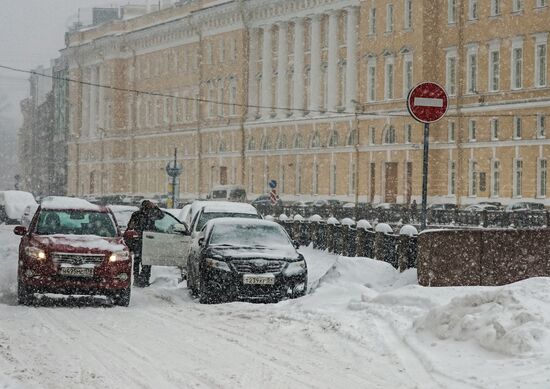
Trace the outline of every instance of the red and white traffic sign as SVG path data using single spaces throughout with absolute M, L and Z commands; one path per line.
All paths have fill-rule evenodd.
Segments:
M 446 91 L 438 84 L 431 82 L 423 82 L 411 89 L 408 96 L 407 105 L 409 112 L 417 121 L 424 123 L 431 123 L 440 120 L 446 113 L 448 106 L 448 97 Z

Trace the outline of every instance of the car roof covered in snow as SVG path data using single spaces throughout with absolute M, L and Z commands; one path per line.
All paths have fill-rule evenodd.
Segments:
M 100 212 L 104 212 L 107 210 L 105 207 L 96 205 L 89 202 L 83 199 L 70 197 L 58 196 L 49 196 L 42 199 L 41 204 L 42 209 L 53 209 L 61 210 L 66 209 L 79 210 L 83 210 Z
M 284 231 L 284 230 L 277 222 L 260 219 L 238 218 L 226 217 L 219 218 L 213 219 L 207 222 L 205 226 L 205 235 L 208 235 L 213 227 L 219 225 L 228 225 L 233 226 L 237 225 L 258 226 L 273 226 Z
M 247 203 L 243 203 L 224 201 L 219 202 L 206 202 L 203 207 L 203 213 L 231 213 L 250 214 L 257 215 L 258 213 L 255 207 Z

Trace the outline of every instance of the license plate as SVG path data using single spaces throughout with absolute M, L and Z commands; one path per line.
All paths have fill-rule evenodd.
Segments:
M 93 268 L 75 267 L 61 267 L 59 270 L 59 274 L 64 276 L 79 277 L 93 277 Z
M 265 285 L 274 285 L 275 281 L 275 276 L 272 274 L 264 274 L 258 275 L 246 274 L 244 275 L 243 276 L 243 282 L 244 284 Z

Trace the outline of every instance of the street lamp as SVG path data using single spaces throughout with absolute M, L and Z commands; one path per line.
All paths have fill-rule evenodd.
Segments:
M 360 141 L 358 121 L 358 116 L 359 112 L 362 112 L 362 104 L 353 98 L 351 101 L 354 105 L 354 120 L 355 142 L 355 175 L 354 179 L 355 193 L 355 208 L 356 220 L 358 216 L 359 185 L 359 151 Z

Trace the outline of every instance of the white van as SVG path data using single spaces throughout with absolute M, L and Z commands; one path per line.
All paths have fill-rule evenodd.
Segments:
M 220 185 L 214 187 L 208 195 L 206 199 L 213 200 L 231 201 L 238 202 L 246 202 L 246 191 L 244 187 L 240 185 Z

